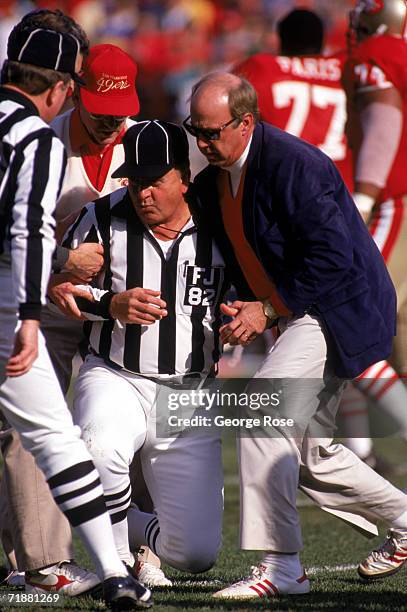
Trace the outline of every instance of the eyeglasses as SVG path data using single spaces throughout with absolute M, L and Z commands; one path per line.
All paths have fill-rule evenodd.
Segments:
M 183 122 L 184 127 L 193 137 L 208 141 L 215 141 L 220 139 L 221 132 L 227 127 L 236 121 L 241 122 L 240 118 L 233 118 L 229 121 L 223 125 L 218 128 L 202 128 L 195 126 L 191 123 L 187 123 L 191 116 L 188 116 Z
M 122 116 L 108 115 L 88 113 L 89 117 L 94 121 L 111 125 L 111 124 L 118 125 L 124 122 L 127 118 L 127 116 Z

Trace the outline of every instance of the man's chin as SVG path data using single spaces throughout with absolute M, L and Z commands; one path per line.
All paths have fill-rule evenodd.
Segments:
M 106 146 L 113 143 L 115 141 L 117 137 L 117 133 L 113 133 L 115 134 L 105 135 L 101 135 L 95 134 L 94 139 L 97 144 L 101 146 Z
M 216 166 L 222 166 L 224 160 L 219 159 L 219 157 L 212 155 L 209 154 L 205 156 L 209 164 Z

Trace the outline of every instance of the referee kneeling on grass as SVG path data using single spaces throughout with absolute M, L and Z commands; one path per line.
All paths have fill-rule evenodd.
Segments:
M 190 175 L 187 136 L 182 128 L 170 123 L 155 120 L 141 122 L 130 128 L 124 137 L 125 161 L 111 176 L 128 178 L 128 186 L 88 205 L 66 235 L 64 246 L 76 248 L 85 241 L 99 242 L 104 247 L 105 267 L 92 287 L 88 287 L 90 301 L 83 300 L 83 287 L 71 290 L 82 296 L 78 303 L 83 315 L 92 321 L 88 326 L 90 352 L 81 369 L 75 388 L 74 421 L 79 426 L 101 476 L 119 553 L 127 564 L 131 558 L 130 550 L 146 544 L 165 562 L 179 569 L 195 573 L 208 570 L 214 563 L 221 544 L 222 498 L 223 484 L 220 437 L 216 433 L 158 437 L 156 429 L 156 396 L 165 416 L 165 402 L 159 402 L 173 392 L 175 381 L 190 379 L 203 380 L 212 374 L 220 354 L 219 335 L 219 305 L 226 288 L 223 259 L 212 241 L 210 227 L 198 221 L 189 192 Z M 135 453 L 140 449 L 144 477 L 153 501 L 155 514 L 144 513 L 133 507 L 129 511 L 130 497 L 129 466 Z

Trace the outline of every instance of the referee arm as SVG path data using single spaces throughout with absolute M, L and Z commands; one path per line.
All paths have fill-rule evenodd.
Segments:
M 15 158 L 22 161 L 16 179 L 16 188 L 12 210 L 12 221 L 10 229 L 12 269 L 12 276 L 17 298 L 19 317 L 21 324 L 15 335 L 13 350 L 6 366 L 6 375 L 11 377 L 20 376 L 29 371 L 38 354 L 38 331 L 42 305 L 46 302 L 47 285 L 51 270 L 51 260 L 55 244 L 54 235 L 55 222 L 53 216 L 56 201 L 59 195 L 64 175 L 66 160 L 64 147 L 51 130 L 43 128 L 30 135 L 27 144 L 23 142 Z
M 150 325 L 167 315 L 166 304 L 160 297 L 160 292 L 148 288 L 136 287 L 120 293 L 105 290 L 101 287 L 80 284 L 81 280 L 75 276 L 63 274 L 57 274 L 52 277 L 48 291 L 50 297 L 65 315 L 71 318 L 95 320 L 117 319 L 126 324 Z M 103 251 L 102 238 L 99 230 L 97 216 L 94 211 L 97 204 L 93 202 L 84 207 L 76 220 L 66 232 L 63 243 L 64 247 L 70 249 L 70 253 L 81 253 L 82 248 L 86 254 L 86 248 L 97 246 Z M 90 274 L 96 286 L 98 279 L 95 274 Z

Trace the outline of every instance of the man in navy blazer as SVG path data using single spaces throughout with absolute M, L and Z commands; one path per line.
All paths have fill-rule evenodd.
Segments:
M 333 163 L 320 150 L 266 123 L 258 122 L 257 98 L 253 88 L 243 78 L 227 73 L 214 73 L 203 78 L 192 88 L 191 115 L 184 123 L 210 164 L 194 179 L 202 215 L 210 219 L 222 253 L 236 277 L 236 286 L 242 286 L 242 276 L 251 293 L 251 302 L 238 300 L 221 310 L 233 319 L 221 328 L 222 341 L 246 345 L 270 326 L 277 325 L 280 334 L 247 390 L 265 388 L 277 378 L 285 396 L 279 413 L 294 419 L 294 428 L 278 428 L 259 435 L 258 431 L 239 439 L 241 489 L 241 548 L 265 550 L 262 561 L 249 577 L 214 594 L 218 598 L 248 598 L 285 593 L 299 594 L 309 592 L 309 582 L 298 559 L 302 544 L 296 499 L 298 485 L 325 510 L 342 518 L 366 534 L 377 534 L 376 520 L 386 520 L 401 551 L 407 552 L 407 497 L 340 444 L 332 444 L 335 416 L 346 381 L 390 354 L 395 329 L 396 295 L 384 262 Z M 364 578 L 383 576 L 395 568 L 377 563 L 371 555 L 358 568 Z

